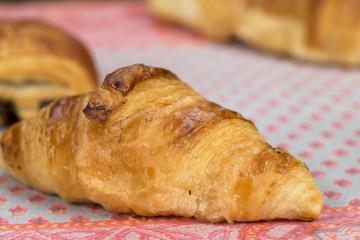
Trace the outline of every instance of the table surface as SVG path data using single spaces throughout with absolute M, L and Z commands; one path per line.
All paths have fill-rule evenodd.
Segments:
M 255 122 L 261 134 L 274 146 L 284 147 L 307 164 L 323 194 L 324 208 L 319 219 L 309 223 L 285 221 L 227 224 L 210 224 L 182 218 L 148 218 L 144 221 L 135 220 L 127 215 L 112 213 L 95 204 L 88 205 L 64 203 L 58 196 L 47 195 L 26 187 L 0 171 L 0 239 L 34 238 L 39 239 L 153 239 L 245 239 L 264 238 L 281 239 L 285 238 L 304 239 L 353 239 L 360 236 L 360 93 L 360 70 L 310 64 L 260 52 L 236 42 L 216 43 L 180 28 L 162 23 L 153 18 L 144 2 L 69 2 L 0 4 L 0 17 L 5 18 L 24 18 L 33 17 L 47 21 L 70 32 L 83 41 L 91 50 L 99 72 L 100 79 L 117 68 L 137 63 L 143 63 L 170 69 L 196 90 L 209 99 L 238 112 Z

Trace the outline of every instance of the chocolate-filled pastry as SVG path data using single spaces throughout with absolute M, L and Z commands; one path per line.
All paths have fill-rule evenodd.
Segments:
M 212 38 L 224 40 L 234 36 L 246 43 L 261 49 L 302 59 L 317 62 L 360 66 L 360 0 L 301 0 L 297 1 L 291 0 L 179 0 L 149 0 L 152 10 L 159 18 L 191 28 Z
M 97 78 L 93 62 L 86 48 L 77 40 L 65 32 L 59 29 L 41 22 L 32 20 L 0 20 L 0 104 L 2 109 L 5 105 L 4 111 L 0 111 L 0 119 L 5 119 L 1 124 L 11 123 L 15 118 L 8 118 L 7 114 L 13 115 L 20 119 L 26 119 L 34 115 L 45 102 L 48 102 L 60 96 L 78 94 L 87 92 L 95 88 L 97 84 Z
M 111 211 L 125 213 L 134 213 L 145 216 L 167 216 L 172 215 L 195 218 L 200 220 L 214 222 L 254 221 L 278 219 L 301 220 L 308 221 L 318 218 L 322 205 L 322 195 L 306 165 L 281 148 L 273 148 L 262 138 L 254 124 L 236 112 L 230 111 L 204 98 L 169 71 L 139 64 L 119 69 L 108 75 L 102 85 L 94 91 L 83 95 L 60 98 L 44 108 L 31 119 L 22 121 L 5 130 L 1 143 L 0 167 L 25 184 L 47 193 L 57 193 L 64 201 L 77 202 L 92 202 L 100 204 Z

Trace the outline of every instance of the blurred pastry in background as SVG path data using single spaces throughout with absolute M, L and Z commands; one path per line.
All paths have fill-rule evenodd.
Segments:
M 299 1 L 287 0 L 179 0 L 149 0 L 152 11 L 161 19 L 186 26 L 217 40 L 224 40 L 234 36 L 248 44 L 264 50 L 297 58 L 322 63 L 328 63 L 346 65 L 360 65 L 360 1 L 356 0 L 343 1 L 339 0 L 303 0 Z
M 18 120 L 30 118 L 41 108 L 56 98 L 61 96 L 78 94 L 90 91 L 97 86 L 97 76 L 92 58 L 85 46 L 72 36 L 60 29 L 42 22 L 33 20 L 0 20 L 0 125 L 9 124 Z

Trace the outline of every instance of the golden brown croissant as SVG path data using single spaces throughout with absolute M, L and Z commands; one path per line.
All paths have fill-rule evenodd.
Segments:
M 63 31 L 54 27 L 41 22 L 30 20 L 0 20 L 0 124 L 13 121 L 11 119 L 7 119 L 9 115 L 22 119 L 26 119 L 34 115 L 43 105 L 60 96 L 69 95 L 74 95 L 87 92 L 95 88 L 97 84 L 97 78 L 93 62 L 86 48 L 79 42 L 71 36 Z
M 187 26 L 216 39 L 225 39 L 234 36 L 249 44 L 273 52 L 293 56 L 301 59 L 319 62 L 343 64 L 348 65 L 360 65 L 360 2 L 356 0 L 343 1 L 339 0 L 302 0 L 298 1 L 288 0 L 179 0 L 149 0 L 152 8 L 156 15 L 163 19 Z
M 322 196 L 305 164 L 293 157 L 284 149 L 271 147 L 261 136 L 252 122 L 243 118 L 240 114 L 226 109 L 205 99 L 167 70 L 140 65 L 135 65 L 119 69 L 108 75 L 102 85 L 96 91 L 78 96 L 61 98 L 43 109 L 34 117 L 16 124 L 4 132 L 1 142 L 3 154 L 0 161 L 1 168 L 25 184 L 47 193 L 57 193 L 64 201 L 79 202 L 95 201 L 111 211 L 128 213 L 133 212 L 142 216 L 173 215 L 191 217 L 212 222 L 229 221 L 227 222 L 282 219 L 312 220 L 319 216 L 322 205 Z

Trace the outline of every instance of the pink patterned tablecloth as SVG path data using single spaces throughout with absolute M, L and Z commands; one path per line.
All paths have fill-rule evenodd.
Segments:
M 7 4 L 0 4 L 0 18 L 24 18 L 33 17 L 45 20 L 69 31 L 83 41 L 91 50 L 98 67 L 100 79 L 118 67 L 139 63 L 168 68 L 206 97 L 228 108 L 238 111 L 256 123 L 260 131 L 271 144 L 284 147 L 307 164 L 324 196 L 324 208 L 319 219 L 312 222 L 275 221 L 271 222 L 226 224 L 210 224 L 182 218 L 148 218 L 144 221 L 135 220 L 126 215 L 112 213 L 95 204 L 91 205 L 67 204 L 56 196 L 46 195 L 24 186 L 0 170 L 0 239 L 206 239 L 356 239 L 360 237 L 360 70 L 354 69 L 313 65 L 256 51 L 237 43 L 215 43 L 182 29 L 159 22 L 152 17 L 145 3 L 136 1 L 130 2 L 70 2 Z

